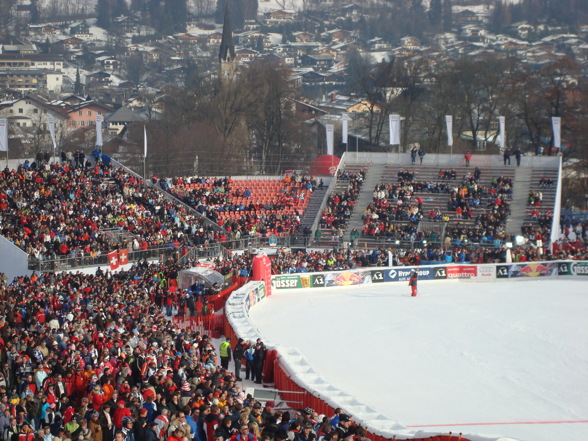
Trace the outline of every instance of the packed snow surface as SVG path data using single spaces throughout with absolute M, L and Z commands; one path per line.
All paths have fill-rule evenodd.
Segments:
M 407 283 L 374 284 L 364 287 L 280 290 L 251 310 L 250 317 L 264 338 L 284 347 L 296 347 L 325 380 L 390 418 L 406 426 L 422 430 L 509 437 L 523 441 L 588 441 L 588 280 L 561 278 L 480 283 L 461 281 L 419 282 L 419 297 L 410 297 Z

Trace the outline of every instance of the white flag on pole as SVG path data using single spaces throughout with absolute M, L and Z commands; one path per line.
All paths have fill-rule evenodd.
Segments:
M 499 134 L 499 145 L 501 149 L 504 149 L 506 145 L 505 121 L 505 116 L 501 116 L 498 118 L 499 120 L 500 129 Z
M 400 145 L 400 115 L 389 115 L 389 121 L 390 141 L 390 145 Z
M 552 117 L 552 124 L 554 143 L 554 147 L 559 149 L 560 147 L 561 149 L 561 117 Z
M 7 119 L 0 119 L 0 151 L 7 152 L 8 152 L 8 124 Z
M 102 115 L 96 115 L 96 146 L 100 146 L 100 148 L 103 144 L 102 131 Z
M 334 153 L 334 126 L 332 125 L 326 125 L 326 132 L 327 150 L 327 154 L 329 155 L 333 155 Z
M 147 136 L 146 127 L 144 124 L 144 158 L 146 158 L 147 154 L 147 145 L 148 147 L 147 140 Z
M 447 145 L 452 147 L 453 143 L 452 124 L 452 116 L 450 115 L 446 115 L 445 118 L 446 123 L 447 139 Z
M 348 114 L 342 114 L 342 143 L 347 144 L 348 144 Z
M 55 121 L 53 116 L 48 116 L 47 120 L 48 122 L 48 126 L 53 145 L 54 150 L 56 150 L 57 146 L 56 140 L 55 129 Z

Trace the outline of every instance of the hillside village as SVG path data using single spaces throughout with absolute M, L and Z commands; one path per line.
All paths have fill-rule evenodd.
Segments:
M 107 139 L 125 136 L 125 129 L 136 121 L 157 120 L 164 110 L 164 98 L 171 88 L 182 88 L 191 74 L 215 79 L 219 70 L 218 56 L 222 38 L 223 23 L 215 23 L 213 16 L 187 20 L 184 32 L 156 36 L 138 15 L 119 16 L 111 20 L 108 31 L 96 25 L 97 19 L 91 16 L 80 20 L 61 20 L 31 24 L 32 6 L 24 0 L 13 5 L 13 17 L 18 23 L 18 35 L 10 36 L 11 43 L 0 47 L 0 117 L 9 119 L 11 139 L 18 140 L 21 150 L 31 152 L 47 146 L 46 115 L 54 116 L 59 145 L 83 145 L 90 142 L 85 134 L 96 122 L 96 115 L 103 115 Z M 366 39 L 359 30 L 364 19 L 361 4 L 324 1 L 316 3 L 311 12 L 279 8 L 279 4 L 260 4 L 256 18 L 245 20 L 241 29 L 232 29 L 235 59 L 240 69 L 258 59 L 267 59 L 288 69 L 289 79 L 302 93 L 297 105 L 308 121 L 348 112 L 363 112 L 366 95 L 341 93 L 349 80 L 349 54 L 354 50 L 373 63 L 395 60 L 424 63 L 430 72 L 440 69 L 451 59 L 466 57 L 483 62 L 498 54 L 515 57 L 532 69 L 539 69 L 564 57 L 572 58 L 582 69 L 569 81 L 584 82 L 588 72 L 588 24 L 578 27 L 577 33 L 570 33 L 568 28 L 546 24 L 532 25 L 526 22 L 513 23 L 502 33 L 492 32 L 490 24 L 494 10 L 486 2 L 452 5 L 450 27 L 424 39 L 411 35 L 405 35 L 396 40 L 381 35 Z M 424 85 L 428 78 L 418 78 Z

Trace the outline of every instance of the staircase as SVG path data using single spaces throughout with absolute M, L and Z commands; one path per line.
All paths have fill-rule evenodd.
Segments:
M 292 238 L 291 247 L 303 247 L 307 245 L 307 241 L 303 234 L 304 229 L 308 226 L 311 230 L 316 217 L 319 215 L 319 211 L 324 199 L 327 195 L 327 192 L 329 181 L 326 181 L 323 190 L 317 188 L 313 191 L 305 211 L 301 219 L 301 222 L 296 235 Z M 311 236 L 308 239 L 310 242 Z
M 382 178 L 386 165 L 387 164 L 373 164 L 368 170 L 359 195 L 356 202 L 354 210 L 349 220 L 345 234 L 345 240 L 350 241 L 350 232 L 356 228 L 361 233 L 364 223 L 362 217 L 364 212 L 368 205 L 372 202 L 374 189 L 376 185 L 382 182 Z
M 526 216 L 526 212 L 525 208 L 527 205 L 531 185 L 532 173 L 532 168 L 517 168 L 513 182 L 513 191 L 511 205 L 511 213 L 508 218 L 506 226 L 506 231 L 507 235 L 520 235 L 522 226 Z

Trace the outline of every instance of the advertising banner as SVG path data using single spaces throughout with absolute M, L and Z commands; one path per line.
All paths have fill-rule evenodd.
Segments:
M 452 278 L 466 278 L 477 277 L 477 266 L 473 265 L 459 265 L 457 266 L 449 266 L 446 268 L 447 272 L 447 278 L 451 279 Z
M 344 286 L 359 285 L 368 284 L 372 283 L 371 271 L 361 271 L 357 272 L 344 271 L 340 272 L 327 273 L 325 276 L 325 287 L 338 286 Z
M 311 287 L 314 288 L 324 287 L 325 285 L 325 277 L 322 273 L 317 275 L 313 275 L 309 277 L 311 277 Z
M 588 262 L 584 261 L 580 261 L 578 262 L 574 262 L 571 266 L 572 275 L 583 276 L 588 276 Z
M 302 284 L 299 275 L 277 275 L 272 277 L 272 287 L 276 289 L 289 289 L 302 288 Z
M 383 270 L 372 270 L 371 273 L 372 283 L 382 283 L 385 281 L 384 274 L 385 271 Z
M 534 263 L 530 262 L 530 263 L 506 265 L 499 265 L 497 268 L 497 278 L 530 277 L 554 276 L 558 275 L 559 263 L 551 262 L 546 262 Z
M 266 297 L 265 292 L 265 286 L 262 282 L 249 292 L 245 298 L 244 304 L 247 311 L 256 304 Z
M 436 267 L 434 273 L 434 279 L 447 279 L 447 272 L 446 267 Z
M 477 278 L 495 278 L 496 276 L 496 266 L 492 265 L 479 265 L 477 268 Z
M 409 268 L 403 267 L 405 268 L 397 268 L 384 271 L 384 278 L 386 282 L 404 281 L 408 281 L 412 270 L 417 268 L 418 280 L 430 280 L 434 279 L 435 273 L 435 267 L 429 267 Z
M 573 275 L 573 266 L 571 262 L 560 262 L 558 265 L 558 275 L 562 276 Z

